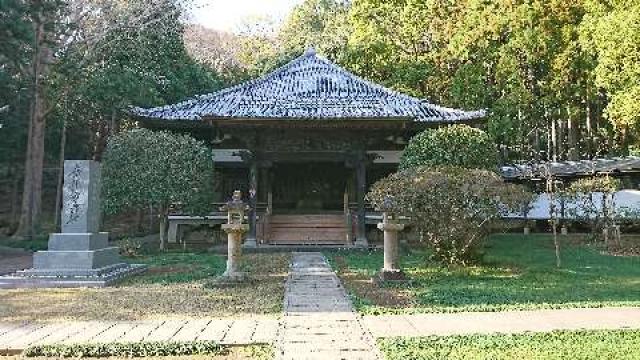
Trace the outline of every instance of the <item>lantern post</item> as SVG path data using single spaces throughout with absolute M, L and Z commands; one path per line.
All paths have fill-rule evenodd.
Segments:
M 232 199 L 220 209 L 228 212 L 227 223 L 221 226 L 223 231 L 227 232 L 228 244 L 228 256 L 226 270 L 222 277 L 225 280 L 240 281 L 246 279 L 246 274 L 240 271 L 242 252 L 242 242 L 243 236 L 249 229 L 249 225 L 244 223 L 245 213 L 249 208 L 242 200 L 242 193 L 237 189 L 233 194 Z

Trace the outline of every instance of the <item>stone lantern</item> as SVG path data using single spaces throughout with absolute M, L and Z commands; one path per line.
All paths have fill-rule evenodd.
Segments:
M 406 276 L 401 269 L 399 263 L 399 256 L 398 233 L 404 229 L 404 224 L 398 223 L 394 216 L 385 211 L 383 214 L 383 221 L 377 224 L 377 228 L 384 232 L 384 263 L 378 277 L 378 281 L 401 281 L 406 280 Z M 390 199 L 385 199 L 385 204 L 391 201 Z M 385 206 L 386 210 L 390 208 L 390 206 Z
M 249 230 L 249 225 L 244 223 L 245 212 L 250 208 L 242 201 L 242 193 L 237 189 L 233 194 L 232 199 L 220 209 L 228 212 L 227 223 L 221 225 L 222 230 L 226 232 L 228 237 L 228 257 L 226 270 L 222 278 L 228 280 L 243 280 L 246 276 L 240 270 L 240 262 L 242 254 L 242 247 L 241 247 L 243 235 Z

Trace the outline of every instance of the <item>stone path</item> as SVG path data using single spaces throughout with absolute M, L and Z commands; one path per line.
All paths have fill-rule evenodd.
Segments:
M 396 315 L 380 316 L 365 316 L 363 320 L 365 325 L 375 337 L 445 335 L 455 335 L 479 333 L 499 333 L 544 332 L 556 330 L 578 330 L 585 329 L 589 330 L 606 329 L 640 329 L 640 308 L 585 308 L 578 309 L 543 310 L 525 311 L 489 312 L 438 314 Z
M 353 307 L 341 283 L 321 253 L 294 253 L 285 292 L 284 307 L 285 313 L 281 323 L 277 344 L 277 359 L 377 359 L 381 358 L 372 336 L 363 326 L 360 317 L 354 312 Z
M 278 328 L 278 319 L 262 317 L 253 319 L 213 319 L 138 321 L 125 322 L 105 321 L 99 321 L 44 323 L 0 323 L 0 354 L 15 353 L 31 345 L 86 343 L 131 342 L 152 341 L 182 341 L 205 340 L 215 341 L 222 344 L 232 345 L 263 344 L 275 342 Z

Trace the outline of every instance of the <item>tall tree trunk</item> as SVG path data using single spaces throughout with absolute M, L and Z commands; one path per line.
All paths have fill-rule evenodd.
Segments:
M 549 131 L 549 135 L 548 140 L 549 138 L 548 149 L 548 159 L 550 160 L 557 161 L 557 137 L 556 124 L 554 120 L 551 120 L 549 124 L 550 128 L 548 131 Z
M 18 170 L 15 164 L 11 166 L 11 171 L 10 175 L 13 180 L 12 184 L 10 206 L 10 228 L 14 229 L 16 225 L 18 209 L 19 208 L 18 199 L 19 201 L 18 192 L 20 184 L 20 177 L 18 174 Z
M 565 153 L 566 149 L 565 148 L 565 134 L 566 136 L 565 126 L 566 122 L 561 118 L 557 119 L 556 148 L 557 149 L 556 158 L 559 160 L 566 160 Z M 562 116 L 561 112 L 559 110 L 559 115 Z
M 567 119 L 568 151 L 567 155 L 569 160 L 578 160 L 577 134 L 578 130 L 576 124 L 574 124 L 572 117 L 572 113 L 570 108 L 567 108 Z
M 534 131 L 535 140 L 534 138 L 535 146 L 535 151 L 534 156 L 537 162 L 541 160 L 541 154 L 542 146 L 540 138 L 539 129 L 536 124 Z
M 163 204 L 159 209 L 159 214 L 158 214 L 160 218 L 159 225 L 160 246 L 160 250 L 166 250 L 167 231 L 168 221 L 167 222 L 168 214 L 168 206 Z
M 594 158 L 593 130 L 592 117 L 592 109 L 588 99 L 586 101 L 586 123 L 585 121 L 587 136 L 587 151 L 589 158 Z
M 98 122 L 97 127 L 93 152 L 92 159 L 96 161 L 100 161 L 103 153 L 106 146 L 107 139 L 110 133 L 110 126 L 104 119 Z
M 136 235 L 141 236 L 144 234 L 144 230 L 143 221 L 144 215 L 143 210 L 142 208 L 138 208 L 136 209 L 135 222 L 135 229 Z
M 61 211 L 62 195 L 64 175 L 64 162 L 65 158 L 66 136 L 66 120 L 63 120 L 63 124 L 61 134 L 59 152 L 59 168 L 58 175 L 56 192 L 55 213 L 55 222 L 56 230 L 59 231 L 61 224 Z
M 34 88 L 31 100 L 29 126 L 27 144 L 27 154 L 25 162 L 25 171 L 21 212 L 18 228 L 14 236 L 21 238 L 26 237 L 30 238 L 40 230 L 44 152 L 44 140 L 46 124 L 46 113 L 44 101 L 44 91 L 43 78 L 48 67 L 50 52 L 45 43 L 45 28 L 42 16 L 34 16 L 35 49 L 33 59 L 33 70 Z
M 560 245 L 557 232 L 558 220 L 558 214 L 556 206 L 556 200 L 557 190 L 556 186 L 555 179 L 549 167 L 545 170 L 546 180 L 546 189 L 549 200 L 549 208 L 550 222 L 552 233 L 554 245 L 556 265 L 557 269 L 561 267 L 561 262 Z

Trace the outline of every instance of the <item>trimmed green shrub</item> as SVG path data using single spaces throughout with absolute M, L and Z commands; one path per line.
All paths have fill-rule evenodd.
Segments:
M 500 176 L 491 171 L 478 169 L 465 169 L 457 167 L 417 167 L 403 170 L 378 181 L 372 187 L 366 198 L 379 210 L 410 217 L 413 225 L 422 235 L 422 239 L 432 249 L 435 259 L 446 264 L 458 264 L 465 265 L 479 258 L 478 250 L 482 240 L 489 234 L 495 222 L 500 221 L 502 211 L 510 211 L 519 210 L 532 196 L 523 186 L 504 183 Z
M 164 244 L 169 206 L 177 203 L 181 204 L 184 211 L 191 214 L 202 215 L 209 213 L 214 197 L 214 169 L 213 152 L 204 143 L 186 135 L 175 134 L 164 131 L 154 131 L 143 129 L 135 129 L 110 138 L 103 160 L 103 206 L 106 213 L 111 214 L 152 205 L 157 206 L 160 210 L 160 235 L 162 249 Z
M 428 129 L 412 138 L 403 153 L 400 164 L 400 170 L 405 169 L 426 166 L 432 167 L 441 166 L 456 166 L 465 168 L 496 169 L 498 162 L 497 151 L 493 142 L 487 133 L 479 129 L 466 125 L 452 125 L 435 129 Z
M 228 353 L 227 348 L 213 341 L 196 341 L 192 342 L 150 342 L 128 343 L 86 344 L 54 345 L 43 345 L 33 346 L 25 349 L 23 355 L 27 357 L 58 357 L 62 358 L 75 357 L 75 358 L 84 357 L 96 358 L 103 357 L 135 357 L 168 356 L 207 355 L 224 355 Z

